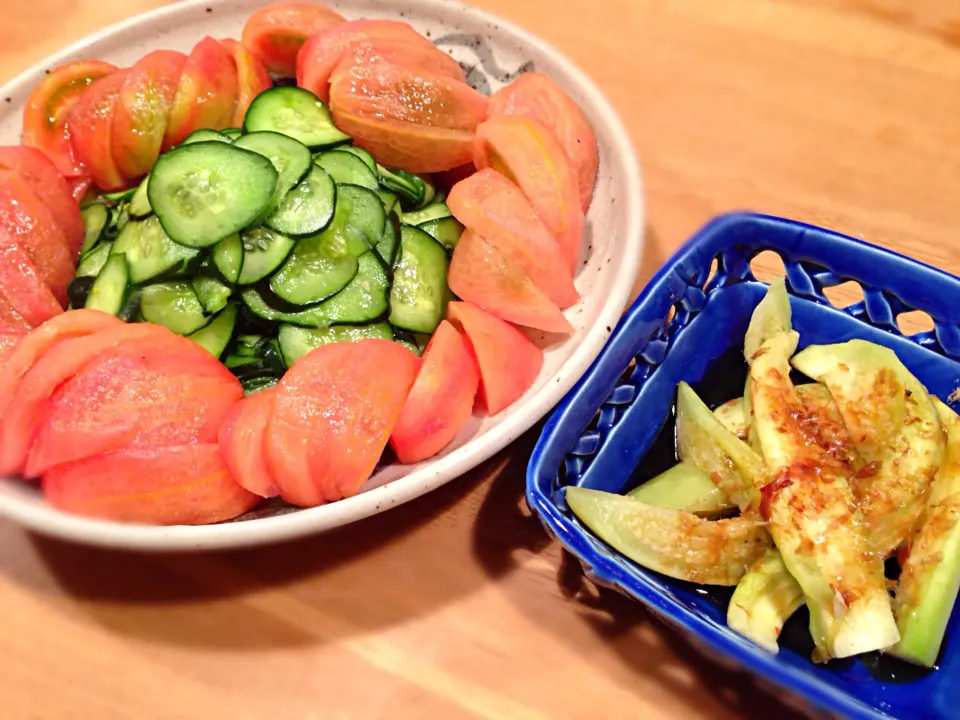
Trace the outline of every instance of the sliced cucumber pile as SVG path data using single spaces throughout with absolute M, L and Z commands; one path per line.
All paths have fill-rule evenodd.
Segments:
M 451 295 L 446 282 L 449 255 L 463 231 L 429 178 L 381 167 L 368 151 L 348 144 L 351 140 L 334 126 L 327 107 L 311 93 L 295 87 L 276 87 L 261 94 L 251 104 L 242 129 L 199 130 L 162 156 L 137 188 L 107 195 L 83 209 L 85 235 L 76 276 L 67 291 L 73 307 L 93 307 L 131 320 L 157 323 L 191 339 L 224 361 L 250 392 L 274 384 L 290 364 L 319 345 L 371 337 L 393 339 L 419 354 L 442 318 Z

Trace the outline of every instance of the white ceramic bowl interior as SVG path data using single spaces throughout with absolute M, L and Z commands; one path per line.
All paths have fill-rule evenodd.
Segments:
M 46 505 L 35 484 L 0 479 L 0 515 L 44 534 L 96 545 L 149 550 L 208 549 L 255 545 L 312 534 L 373 515 L 417 497 L 465 473 L 519 437 L 554 406 L 582 374 L 601 349 L 625 307 L 637 273 L 643 241 L 644 207 L 640 173 L 630 139 L 615 111 L 594 84 L 557 50 L 520 28 L 484 12 L 445 0 L 334 0 L 328 3 L 349 19 L 376 17 L 404 19 L 467 67 L 469 80 L 481 90 L 495 91 L 522 70 L 535 69 L 553 77 L 583 108 L 597 135 L 601 160 L 599 178 L 588 219 L 576 284 L 583 298 L 565 313 L 577 331 L 571 338 L 532 336 L 545 350 L 545 364 L 536 383 L 518 403 L 492 418 L 476 414 L 454 443 L 438 456 L 413 466 L 388 465 L 373 476 L 356 497 L 313 509 L 295 509 L 273 501 L 234 521 L 217 525 L 159 527 L 96 521 L 62 513 Z M 154 11 L 102 31 L 31 67 L 0 90 L 0 145 L 20 144 L 21 113 L 29 93 L 48 69 L 74 59 L 100 58 L 127 67 L 151 49 L 166 48 L 188 51 L 203 35 L 238 38 L 246 19 L 264 0 L 191 0 Z

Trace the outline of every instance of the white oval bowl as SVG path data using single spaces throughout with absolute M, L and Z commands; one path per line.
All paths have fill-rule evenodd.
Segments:
M 515 405 L 493 417 L 476 414 L 455 441 L 442 454 L 416 465 L 389 465 L 375 474 L 357 496 L 317 508 L 299 509 L 269 503 L 231 522 L 213 525 L 161 527 L 94 520 L 63 513 L 45 503 L 36 485 L 15 479 L 0 480 L 0 515 L 41 533 L 93 545 L 153 551 L 230 548 L 264 544 L 316 533 L 377 514 L 424 494 L 460 476 L 511 443 L 544 416 L 578 380 L 601 349 L 621 315 L 635 281 L 643 246 L 644 205 L 640 172 L 629 136 L 611 105 L 596 86 L 565 56 L 523 29 L 487 13 L 446 0 L 334 0 L 328 4 L 349 19 L 372 17 L 404 19 L 472 70 L 469 79 L 496 91 L 515 71 L 532 65 L 558 82 L 582 107 L 597 134 L 600 153 L 600 174 L 590 211 L 576 283 L 582 297 L 579 303 L 565 312 L 575 329 L 574 335 L 561 341 L 543 336 L 533 337 L 545 350 L 545 364 L 535 384 Z M 136 17 L 91 36 L 38 63 L 0 89 L 0 145 L 20 144 L 21 113 L 28 95 L 47 70 L 71 60 L 98 58 L 126 67 L 151 49 L 166 48 L 188 51 L 203 35 L 238 38 L 246 19 L 265 0 L 190 0 Z

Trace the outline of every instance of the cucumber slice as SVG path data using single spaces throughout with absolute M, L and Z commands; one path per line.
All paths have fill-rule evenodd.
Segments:
M 445 249 L 432 237 L 418 228 L 407 225 L 401 225 L 400 256 L 394 275 L 394 282 L 390 296 L 390 324 L 415 332 L 432 333 L 443 318 L 451 295 L 446 282 L 449 261 Z
M 136 190 L 134 187 L 126 190 L 106 193 L 101 196 L 116 206 L 129 201 Z
M 627 495 L 651 505 L 710 516 L 736 509 L 735 505 L 727 500 L 726 495 L 710 477 L 694 466 L 681 462 L 642 484 Z
M 124 307 L 128 292 L 129 284 L 129 276 L 127 263 L 125 255 L 112 255 L 108 258 L 93 284 L 83 307 L 98 310 L 111 314 L 118 315 Z
M 402 214 L 402 221 L 407 224 L 420 226 L 430 221 L 453 216 L 450 209 L 444 202 L 436 202 L 425 206 L 424 208 Z
M 238 283 L 240 276 L 244 259 L 243 243 L 239 234 L 234 234 L 224 239 L 214 247 L 211 255 L 214 265 L 227 282 L 234 285 Z
M 423 350 L 418 344 L 414 335 L 405 331 L 393 328 L 393 337 L 394 341 L 402 345 L 418 356 L 422 355 Z
M 352 145 L 343 145 L 336 148 L 336 150 L 351 153 L 359 158 L 367 165 L 369 169 L 375 173 L 377 172 L 377 164 L 371 153 L 359 147 Z
M 153 213 L 148 197 L 148 190 L 149 174 L 141 183 L 136 190 L 128 206 L 128 211 L 131 217 L 138 218 L 145 217 Z
M 201 274 L 194 277 L 191 282 L 195 293 L 205 313 L 212 315 L 218 313 L 227 306 L 229 298 L 232 293 L 232 288 L 211 275 Z
M 455 218 L 451 216 L 426 222 L 418 227 L 422 230 L 429 234 L 448 250 L 453 251 L 456 247 L 464 230 L 464 226 Z
M 399 212 L 400 208 L 398 206 L 398 198 L 396 194 L 388 190 L 382 189 L 376 191 L 384 206 L 385 212 L 390 213 L 395 209 Z
M 80 210 L 84 228 L 84 239 L 80 251 L 81 257 L 91 251 L 99 242 L 104 235 L 108 224 L 110 213 L 104 204 L 95 203 L 85 207 Z
M 243 300 L 250 312 L 262 319 L 275 322 L 283 322 L 305 327 L 325 327 L 335 323 L 357 324 L 370 322 L 382 316 L 388 308 L 388 276 L 380 260 L 372 251 L 360 257 L 358 261 L 359 269 L 355 278 L 341 291 L 326 301 L 298 312 L 288 313 L 277 310 L 269 305 L 255 288 L 243 292 Z
M 173 242 L 166 234 L 157 218 L 153 216 L 141 221 L 133 221 L 127 224 L 118 236 L 113 245 L 112 254 L 126 254 L 131 284 L 139 284 L 168 273 L 174 273 L 185 268 L 189 262 L 198 257 L 200 251 Z
M 357 185 L 341 184 L 338 188 L 338 198 L 350 199 L 351 207 L 350 215 L 345 232 L 356 242 L 354 254 L 362 254 L 368 250 L 377 247 L 383 237 L 386 221 L 386 216 L 383 206 L 375 192 Z
M 395 262 L 397 257 L 397 250 L 399 246 L 400 224 L 399 219 L 396 213 L 389 213 L 386 220 L 382 237 L 380 241 L 376 246 L 376 250 L 385 264 L 389 268 L 393 268 Z
M 350 138 L 335 127 L 327 106 L 311 92 L 298 87 L 275 87 L 261 93 L 254 98 L 247 111 L 244 123 L 244 131 L 248 133 L 259 131 L 273 131 L 287 135 L 312 148 L 321 148 L 348 142 Z
M 392 328 L 385 322 L 368 325 L 340 325 L 319 329 L 310 329 L 288 324 L 281 324 L 278 335 L 279 349 L 288 368 L 298 359 L 312 350 L 323 345 L 342 342 L 358 342 L 364 339 L 375 338 L 393 340 Z
M 153 168 L 148 188 L 148 199 L 164 229 L 171 239 L 189 247 L 207 247 L 252 224 L 260 218 L 273 200 L 279 174 L 270 161 L 262 155 L 225 143 L 207 141 L 180 146 L 162 155 Z
M 377 168 L 380 178 L 380 184 L 385 188 L 397 194 L 403 207 L 414 208 L 422 206 L 426 197 L 426 185 L 419 176 L 400 170 L 389 170 L 378 164 Z
M 189 281 L 175 281 L 146 286 L 141 293 L 141 314 L 145 321 L 162 325 L 179 335 L 190 335 L 206 325 L 210 319 L 204 314 L 203 308 Z
M 76 277 L 95 277 L 100 273 L 112 251 L 113 243 L 105 241 L 96 246 L 94 249 L 82 257 L 76 271 Z
M 306 177 L 301 180 L 298 185 L 288 192 L 272 215 L 265 220 L 265 224 L 279 232 L 294 236 L 309 235 L 320 232 L 327 227 L 333 218 L 336 199 L 336 187 L 334 181 L 321 167 L 313 165 Z
M 226 143 L 232 142 L 231 138 L 218 131 L 210 129 L 198 129 L 185 138 L 180 145 L 211 141 Z
M 350 152 L 345 152 L 338 149 L 319 154 L 313 162 L 325 170 L 334 180 L 338 184 L 350 184 L 368 188 L 375 191 L 380 187 L 377 175 L 371 168 L 367 166 L 361 158 Z
M 262 131 L 244 135 L 235 142 L 236 147 L 253 151 L 269 159 L 279 174 L 273 202 L 267 212 L 272 213 L 280 204 L 288 192 L 307 175 L 312 165 L 312 155 L 307 147 L 289 136 L 274 132 Z
M 358 257 L 367 246 L 365 241 L 356 229 L 348 232 L 348 224 L 353 214 L 353 203 L 349 194 L 342 193 L 342 188 L 338 195 L 334 217 L 329 227 L 320 234 L 301 239 L 282 266 L 270 280 L 270 290 L 286 302 L 298 305 L 306 305 L 324 300 L 344 288 L 358 272 Z
M 220 131 L 225 136 L 234 141 L 243 135 L 243 131 L 242 128 L 226 128 Z
M 283 264 L 296 244 L 296 241 L 283 234 L 276 232 L 264 227 L 257 227 L 240 233 L 243 247 L 243 259 L 240 273 L 236 282 L 242 285 L 252 284 L 261 280 L 272 273 Z
M 188 336 L 192 340 L 219 359 L 223 354 L 229 344 L 235 330 L 238 311 L 236 304 L 227 304 L 217 316 L 206 325 Z
M 430 176 L 423 175 L 419 175 L 419 177 L 424 184 L 425 190 L 423 199 L 418 209 L 422 209 L 435 202 L 442 201 L 443 198 L 438 198 L 438 194 L 434 182 Z

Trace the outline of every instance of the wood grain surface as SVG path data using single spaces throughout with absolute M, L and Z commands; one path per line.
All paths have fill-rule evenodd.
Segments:
M 261 550 L 208 555 L 141 556 L 71 547 L 0 523 L 0 715 L 11 720 L 34 718 L 332 718 L 793 718 L 792 713 L 743 677 L 710 664 L 636 604 L 594 588 L 544 534 L 523 503 L 523 474 L 538 428 L 482 468 L 416 502 L 325 536 Z M 952 0 L 498 0 L 475 0 L 477 4 L 517 22 L 562 48 L 598 82 L 626 120 L 644 168 L 650 221 L 641 284 L 701 223 L 722 210 L 755 209 L 809 221 L 871 240 L 954 272 L 960 272 L 960 7 Z M 164 3 L 160 0 L 35 0 L 3 3 L 0 9 L 0 79 L 7 80 L 34 61 L 93 30 Z

